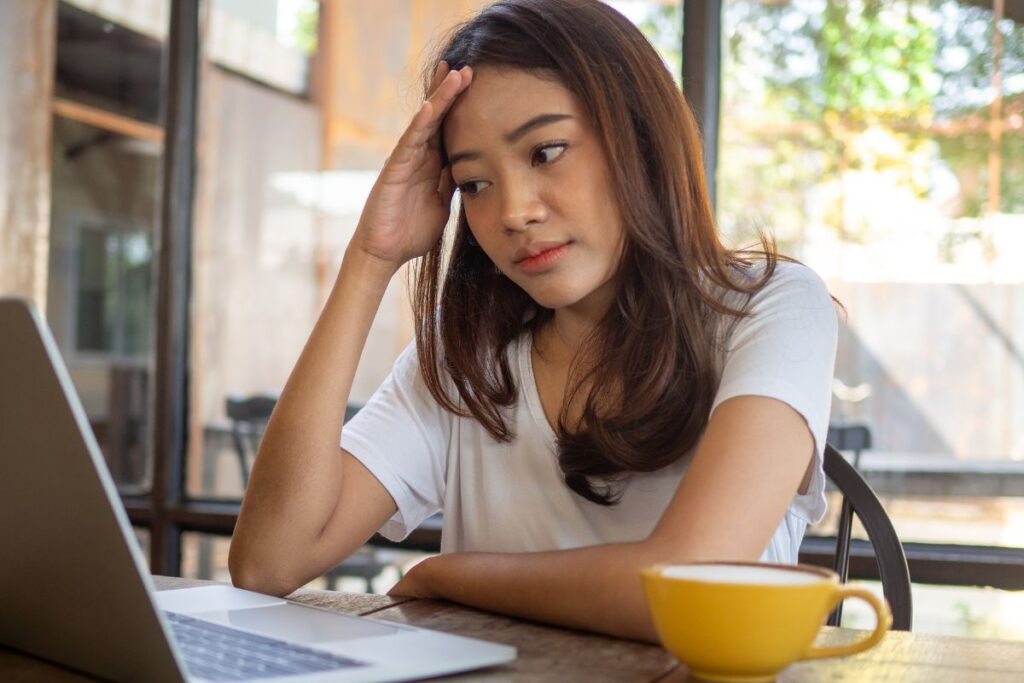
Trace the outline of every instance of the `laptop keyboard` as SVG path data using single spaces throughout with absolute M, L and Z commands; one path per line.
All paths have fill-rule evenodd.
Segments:
M 340 670 L 366 666 L 366 663 L 197 619 L 172 612 L 164 612 L 171 626 L 174 637 L 183 655 L 189 675 L 216 681 L 236 681 Z

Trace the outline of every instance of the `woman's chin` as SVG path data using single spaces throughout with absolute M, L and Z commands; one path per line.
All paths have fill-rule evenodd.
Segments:
M 615 293 L 610 282 L 605 282 L 595 287 L 580 282 L 580 278 L 573 282 L 551 283 L 544 287 L 522 288 L 540 306 L 553 310 L 572 308 L 578 309 L 582 314 L 585 310 L 591 313 L 605 310 L 614 300 Z
M 557 291 L 545 291 L 543 292 L 528 292 L 532 299 L 540 306 L 544 308 L 555 310 L 569 307 L 579 302 L 581 298 L 577 292 Z

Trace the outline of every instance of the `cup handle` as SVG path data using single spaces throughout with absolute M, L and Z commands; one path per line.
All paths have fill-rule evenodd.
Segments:
M 835 592 L 831 610 L 842 601 L 849 597 L 859 598 L 870 604 L 876 613 L 876 625 L 874 631 L 866 637 L 848 645 L 828 647 L 810 647 L 801 658 L 802 660 L 844 656 L 862 652 L 876 645 L 888 631 L 892 622 L 891 611 L 887 602 L 878 598 L 868 590 L 849 586 L 837 586 Z

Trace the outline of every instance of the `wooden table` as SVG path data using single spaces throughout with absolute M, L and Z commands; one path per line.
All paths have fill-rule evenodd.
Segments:
M 356 614 L 514 645 L 520 656 L 508 665 L 437 680 L 501 682 L 526 681 L 643 681 L 677 683 L 692 680 L 668 653 L 654 646 L 541 625 L 436 601 L 395 599 L 384 596 L 301 590 L 291 597 L 300 602 L 325 607 L 347 614 Z M 858 656 L 794 664 L 779 677 L 780 683 L 813 682 L 987 683 L 1024 681 L 1024 642 L 967 639 L 892 632 L 875 648 Z M 93 680 L 39 660 L 0 648 L 0 681 L 7 683 L 80 683 Z M 824 627 L 819 644 L 845 643 L 862 635 L 859 631 Z M 211 582 L 167 577 L 153 577 L 158 590 L 205 585 Z

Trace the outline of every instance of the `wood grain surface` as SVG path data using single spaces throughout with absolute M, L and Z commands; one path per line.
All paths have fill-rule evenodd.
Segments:
M 434 680 L 501 682 L 538 681 L 646 681 L 664 683 L 681 683 L 693 680 L 685 669 L 660 647 L 528 622 L 438 601 L 398 599 L 381 596 L 302 589 L 288 597 L 292 600 L 348 614 L 357 614 L 517 646 L 519 657 L 507 665 Z M 1024 681 L 1024 642 L 956 638 L 891 631 L 878 646 L 857 656 L 793 664 L 778 677 L 779 683 L 851 682 L 880 683 L 1016 683 Z M 4 683 L 82 683 L 94 679 L 0 647 L 0 680 Z M 846 644 L 865 635 L 862 631 L 824 627 L 817 642 L 821 645 Z M 157 591 L 214 584 L 208 581 L 157 576 L 152 578 Z
M 506 665 L 451 678 L 458 681 L 466 680 L 494 682 L 515 681 L 646 681 L 658 680 L 676 667 L 674 658 L 658 647 L 647 644 L 543 625 L 476 610 L 449 603 L 426 600 L 417 600 L 373 613 L 375 618 L 516 646 L 519 658 Z
M 858 655 L 796 663 L 785 670 L 776 680 L 780 683 L 816 683 L 824 681 L 831 683 L 859 682 L 868 683 L 1019 683 L 1024 681 L 1024 642 L 971 639 L 900 632 L 889 632 L 878 646 Z M 865 636 L 866 632 L 824 626 L 817 641 L 818 646 L 832 646 L 846 644 Z M 658 683 L 681 683 L 699 680 L 689 676 L 684 667 L 679 667 Z

